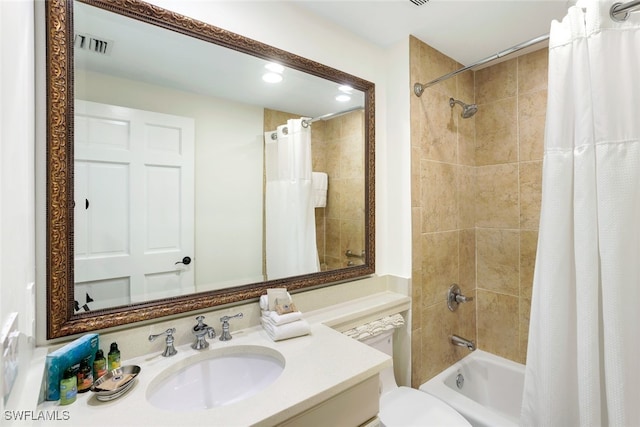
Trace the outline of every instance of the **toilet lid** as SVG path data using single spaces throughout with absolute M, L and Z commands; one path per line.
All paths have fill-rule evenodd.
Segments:
M 389 427 L 408 427 L 412 426 L 421 427 L 433 426 L 462 427 L 470 427 L 471 425 L 465 418 L 444 402 L 426 393 L 407 387 L 399 387 L 381 396 L 380 405 L 379 417 L 384 426 Z

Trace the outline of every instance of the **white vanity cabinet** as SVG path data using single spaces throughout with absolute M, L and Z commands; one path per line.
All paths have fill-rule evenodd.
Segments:
M 363 426 L 372 427 L 377 426 L 377 414 L 379 410 L 379 377 L 377 374 L 368 379 L 292 418 L 281 424 L 287 427 L 330 426 L 338 427 L 342 426 L 347 427 Z

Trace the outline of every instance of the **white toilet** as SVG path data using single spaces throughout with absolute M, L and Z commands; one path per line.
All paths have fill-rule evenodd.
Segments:
M 379 417 L 383 427 L 398 427 L 463 426 L 470 427 L 471 425 L 465 418 L 444 402 L 433 396 L 409 387 L 398 387 L 394 377 L 393 365 L 380 373 L 380 404 Z M 393 357 L 393 329 L 359 341 L 387 354 Z

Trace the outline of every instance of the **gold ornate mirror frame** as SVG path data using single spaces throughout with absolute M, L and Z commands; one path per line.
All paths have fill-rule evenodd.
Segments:
M 47 310 L 47 338 L 49 339 L 122 325 L 257 298 L 270 287 L 285 287 L 291 291 L 337 283 L 369 275 L 375 273 L 375 210 L 374 206 L 375 92 L 374 84 L 330 67 L 222 29 L 138 0 L 80 0 L 85 3 L 125 16 L 264 59 L 277 61 L 288 67 L 342 84 L 347 84 L 365 93 L 365 257 L 363 265 L 218 290 L 75 314 L 74 309 L 74 237 L 73 226 L 74 175 L 73 72 L 73 0 L 46 0 L 47 145 L 46 182 Z

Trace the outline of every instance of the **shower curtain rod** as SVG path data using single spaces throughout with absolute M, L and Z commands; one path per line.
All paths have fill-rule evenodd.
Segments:
M 425 89 L 438 83 L 471 69 L 519 51 L 523 49 L 548 40 L 550 34 L 545 34 L 516 45 L 464 67 L 435 79 L 424 84 L 419 83 L 415 83 L 414 88 L 414 92 L 416 96 L 420 97 Z M 609 14 L 612 20 L 619 22 L 627 20 L 631 12 L 637 11 L 637 8 L 640 8 L 640 0 L 636 0 L 626 3 L 616 3 L 611 6 Z
M 415 83 L 414 88 L 414 92 L 416 96 L 420 97 L 426 88 L 453 77 L 459 74 L 471 69 L 495 60 L 518 51 L 531 46 L 548 40 L 550 35 L 546 34 L 516 45 L 492 55 L 474 63 L 437 78 L 424 84 L 419 83 Z
M 306 128 L 314 122 L 322 120 L 327 120 L 356 111 L 363 110 L 365 107 L 360 106 L 354 107 L 349 109 L 338 112 L 330 113 L 310 119 L 302 120 L 302 126 Z M 270 135 L 272 140 L 277 140 L 277 134 L 278 133 L 274 132 Z M 286 126 L 283 130 L 284 135 L 288 134 L 288 128 Z
M 302 127 L 308 127 L 311 123 L 322 120 L 327 120 L 356 111 L 365 109 L 361 106 L 357 106 L 349 109 L 337 112 L 331 113 L 326 114 L 318 117 L 302 121 Z
M 619 22 L 627 20 L 629 16 L 629 13 L 636 11 L 639 6 L 640 8 L 640 0 L 637 0 L 626 3 L 614 3 L 610 9 L 610 16 L 613 21 Z

